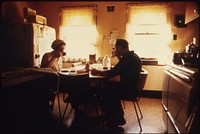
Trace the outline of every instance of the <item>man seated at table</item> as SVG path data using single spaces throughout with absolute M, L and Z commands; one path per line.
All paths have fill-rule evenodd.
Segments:
M 106 115 L 107 126 L 110 127 L 115 127 L 119 125 L 123 125 L 127 122 L 124 118 L 124 112 L 122 108 L 121 102 L 120 100 L 125 97 L 130 97 L 137 96 L 137 92 L 136 87 L 137 87 L 137 83 L 142 66 L 141 61 L 138 55 L 132 51 L 129 50 L 128 42 L 124 39 L 117 39 L 116 44 L 115 42 L 116 52 L 116 56 L 118 57 L 119 61 L 111 70 L 99 71 L 101 70 L 92 69 L 91 71 L 92 75 L 101 75 L 106 76 L 109 78 L 115 76 L 120 76 L 120 81 L 118 82 L 109 81 L 106 85 L 102 90 L 103 102 L 102 106 L 104 111 Z

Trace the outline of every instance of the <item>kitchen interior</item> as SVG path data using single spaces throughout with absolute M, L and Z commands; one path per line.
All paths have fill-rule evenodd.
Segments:
M 142 98 L 156 99 L 159 103 L 161 121 L 165 128 L 161 132 L 145 130 L 142 132 L 149 133 L 155 132 L 162 133 L 166 132 L 171 133 L 186 133 L 199 132 L 198 125 L 200 120 L 199 115 L 199 43 L 199 2 L 195 1 L 154 1 L 96 1 L 90 2 L 80 1 L 66 2 L 62 1 L 58 2 L 54 1 L 48 2 L 36 2 L 32 1 L 28 2 L 1 2 L 1 27 L 2 31 L 1 44 L 1 90 L 3 98 L 1 102 L 4 109 L 1 115 L 2 118 L 5 113 L 9 112 L 9 120 L 3 118 L 6 123 L 1 122 L 1 129 L 9 124 L 14 125 L 19 122 L 12 118 L 20 119 L 24 116 L 30 116 L 29 114 L 25 115 L 19 112 L 13 114 L 17 109 L 19 111 L 41 107 L 46 104 L 37 105 L 41 100 L 43 101 L 46 92 L 35 92 L 35 89 L 49 88 L 49 84 L 41 84 L 41 82 L 48 83 L 52 81 L 50 85 L 55 86 L 53 80 L 57 81 L 56 74 L 51 73 L 52 77 L 51 79 L 44 73 L 37 70 L 40 66 L 42 56 L 47 52 L 52 51 L 51 46 L 52 41 L 58 38 L 65 40 L 67 45 L 66 50 L 67 55 L 63 59 L 63 68 L 68 68 L 74 65 L 83 64 L 90 62 L 90 55 L 95 56 L 95 63 L 102 63 L 103 56 L 108 55 L 111 61 L 111 65 L 115 65 L 119 60 L 112 56 L 115 40 L 119 38 L 124 38 L 128 40 L 130 49 L 135 51 L 141 58 L 143 65 L 141 67 L 148 71 L 148 76 L 142 94 Z M 67 10 L 73 10 L 80 8 L 92 9 L 93 20 L 89 21 L 82 19 L 74 21 L 70 14 Z M 23 122 L 31 122 L 36 116 L 31 112 L 32 118 L 24 119 L 18 127 L 20 129 L 26 126 Z M 73 29 L 73 25 L 79 25 L 86 22 L 92 23 L 90 27 L 78 28 Z M 44 107 L 43 114 L 38 114 L 40 118 L 48 118 L 44 113 L 46 112 Z M 138 132 L 137 128 L 125 130 L 125 132 Z M 38 97 L 36 103 L 34 98 L 29 96 L 32 93 Z M 148 7 L 153 5 L 157 8 L 150 10 Z M 145 105 L 151 105 L 149 101 L 144 100 Z M 23 131 L 32 130 L 31 126 Z M 41 119 L 41 125 L 47 123 Z M 19 106 L 19 103 L 24 103 L 24 101 L 28 103 Z M 130 123 L 127 128 L 132 127 Z M 38 123 L 31 123 L 33 126 Z M 3 130 L 8 131 L 9 127 Z M 38 84 L 33 84 L 34 80 Z M 27 96 L 23 100 L 21 97 Z M 137 127 L 137 123 L 133 124 Z M 20 132 L 16 127 L 15 129 Z

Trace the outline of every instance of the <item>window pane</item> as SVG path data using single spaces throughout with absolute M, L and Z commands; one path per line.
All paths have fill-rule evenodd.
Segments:
M 96 36 L 97 32 L 96 31 L 96 27 L 94 26 L 70 26 L 68 27 L 63 27 L 62 26 L 60 36 L 61 34 L 63 41 L 64 39 L 67 44 L 67 48 L 66 46 L 67 55 L 66 58 L 67 58 L 74 59 L 72 58 L 79 59 L 89 59 L 89 54 L 94 54 L 96 53 L 94 45 L 96 40 Z
M 169 17 L 170 19 L 169 14 L 170 8 L 167 7 L 167 5 L 165 6 L 157 4 L 156 7 L 150 5 L 146 6 L 142 6 L 140 5 L 129 8 L 129 16 L 126 29 L 127 35 L 128 40 L 129 38 L 130 44 L 130 49 L 131 49 L 137 52 L 140 57 L 149 58 L 157 58 L 159 61 L 159 63 L 165 63 L 168 59 L 169 61 L 169 49 L 168 44 L 171 39 L 171 28 L 169 22 L 168 24 Z

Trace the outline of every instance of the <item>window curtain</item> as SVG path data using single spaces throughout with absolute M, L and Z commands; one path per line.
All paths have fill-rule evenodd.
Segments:
M 128 11 L 128 24 L 143 25 L 148 24 L 163 24 L 170 23 L 170 19 L 171 7 L 169 3 L 150 3 L 152 2 L 147 3 L 143 2 L 145 3 L 128 4 L 127 3 Z
M 127 23 L 126 27 L 127 37 L 129 40 L 130 45 L 130 49 L 132 49 L 136 51 L 141 57 L 149 58 L 154 57 L 152 58 L 157 58 L 162 62 L 166 61 L 168 57 L 169 53 L 169 50 L 168 45 L 171 39 L 171 20 L 170 22 L 171 14 L 171 7 L 170 3 L 160 2 L 161 3 L 152 2 L 144 3 L 146 2 L 143 3 L 127 4 Z
M 93 54 L 97 52 L 95 46 L 97 34 L 96 25 L 96 10 L 93 8 L 85 8 L 81 7 L 79 8 L 65 8 L 61 10 L 60 15 L 60 26 L 59 37 L 65 41 L 67 45 L 66 49 L 67 55 L 65 58 L 70 59 L 84 59 L 88 60 L 89 58 L 89 54 Z
M 61 15 L 61 25 L 64 26 L 85 26 L 96 25 L 95 12 L 95 10 L 93 9 L 88 9 L 90 8 L 85 9 L 81 9 L 75 8 L 77 9 L 64 8 L 63 10 L 62 8 Z

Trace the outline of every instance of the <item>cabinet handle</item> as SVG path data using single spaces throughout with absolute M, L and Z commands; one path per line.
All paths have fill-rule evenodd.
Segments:
M 192 79 L 188 76 L 185 75 L 172 70 L 170 70 L 168 71 L 175 75 L 184 80 L 188 82 L 192 82 Z
M 173 126 L 178 134 L 180 134 L 180 132 L 177 126 L 176 125 L 176 124 L 172 116 L 168 110 L 167 115 L 170 121 L 173 125 Z

